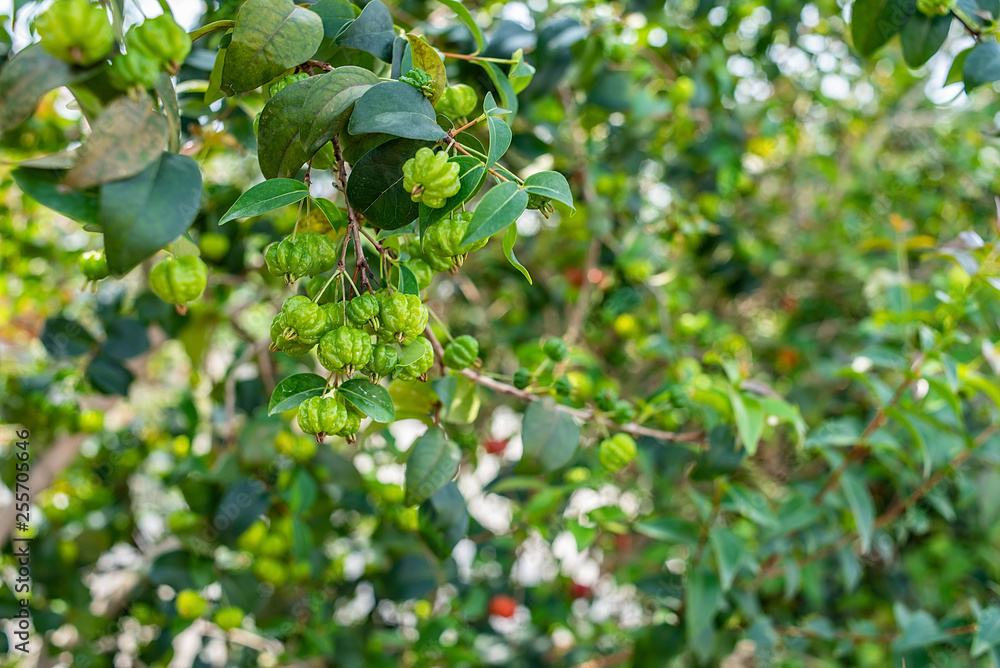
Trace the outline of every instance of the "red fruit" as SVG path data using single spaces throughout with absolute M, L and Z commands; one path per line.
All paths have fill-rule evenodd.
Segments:
M 584 273 L 579 267 L 571 267 L 565 270 L 564 274 L 571 284 L 578 288 L 582 286 L 584 279 Z
M 490 615 L 495 615 L 500 617 L 509 618 L 514 616 L 517 607 L 517 603 L 512 597 L 504 595 L 496 595 L 490 600 L 488 608 Z
M 571 598 L 575 599 L 584 598 L 589 598 L 592 593 L 591 587 L 574 582 L 570 586 L 570 591 L 569 591 Z
M 500 454 L 505 450 L 508 440 L 506 439 L 496 439 L 490 438 L 485 441 L 484 445 L 486 450 L 490 454 Z
M 633 545 L 633 537 L 629 534 L 617 534 L 615 537 L 615 542 L 616 550 L 621 553 L 628 553 L 632 551 Z

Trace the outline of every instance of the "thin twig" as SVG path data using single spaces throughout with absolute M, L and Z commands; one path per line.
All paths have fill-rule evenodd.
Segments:
M 704 438 L 703 432 L 670 432 L 649 428 L 634 422 L 619 424 L 606 417 L 598 415 L 592 409 L 579 409 L 556 403 L 553 408 L 585 422 L 602 424 L 613 430 L 624 432 L 637 436 L 645 436 L 659 440 L 675 442 L 701 442 Z M 458 372 L 477 384 L 502 394 L 530 402 L 539 401 L 541 397 L 484 375 L 474 369 L 465 369 Z M 424 333 L 431 343 L 436 356 L 439 360 L 443 354 L 443 348 L 431 329 L 427 327 Z

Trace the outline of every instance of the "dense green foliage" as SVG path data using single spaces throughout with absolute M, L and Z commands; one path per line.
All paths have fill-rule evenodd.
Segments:
M 142 21 L 122 4 L 58 0 L 51 7 L 22 1 L 0 47 L 10 52 L 0 68 L 0 370 L 5 487 L 16 491 L 18 430 L 31 430 L 31 529 L 16 533 L 12 513 L 0 523 L 0 541 L 32 535 L 31 647 L 63 665 L 392 666 L 1000 666 L 1000 435 L 1000 214 L 997 128 L 998 4 L 990 0 L 817 2 L 493 2 L 213 0 L 188 37 L 168 16 Z M 5 551 L 0 619 L 16 614 L 15 563 Z M 59 11 L 77 13 L 96 27 L 82 32 Z M 8 635 L 9 662 L 24 658 Z

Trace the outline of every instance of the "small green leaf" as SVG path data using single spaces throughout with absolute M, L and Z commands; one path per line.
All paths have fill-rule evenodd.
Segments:
M 307 399 L 316 396 L 321 396 L 324 392 L 327 381 L 319 375 L 310 373 L 301 373 L 287 377 L 278 384 L 273 391 L 268 405 L 268 415 L 274 415 L 297 407 Z
M 302 107 L 307 99 L 312 86 L 316 84 L 316 78 L 310 78 L 291 83 L 280 91 L 266 103 L 261 113 L 258 131 L 258 161 L 263 175 L 268 179 L 283 177 L 293 177 L 312 155 L 301 140 L 301 131 Z
M 746 547 L 742 539 L 728 529 L 713 529 L 709 535 L 709 541 L 716 559 L 716 565 L 720 580 L 722 591 L 728 591 L 732 585 L 736 574 L 743 563 L 744 558 L 747 554 Z
M 419 210 L 417 203 L 411 200 L 410 194 L 402 188 L 402 166 L 405 161 L 413 157 L 418 149 L 427 145 L 426 142 L 400 138 L 384 143 L 365 154 L 353 167 L 347 183 L 347 197 L 354 209 L 362 213 L 371 225 L 383 229 L 396 229 L 406 226 L 417 218 Z M 409 85 L 401 84 L 413 90 Z
M 343 66 L 311 79 L 313 81 L 299 111 L 300 124 L 300 141 L 305 152 L 311 155 L 340 133 L 350 117 L 355 102 L 378 81 L 378 76 L 362 68 L 350 66 Z
M 464 498 L 454 482 L 449 481 L 429 498 L 421 504 L 418 510 L 418 526 L 420 534 L 424 541 L 441 560 L 447 558 L 459 541 L 467 535 L 470 521 Z
M 568 181 L 561 173 L 553 171 L 536 172 L 525 179 L 525 183 L 523 188 L 526 192 L 542 196 L 566 205 L 575 213 L 574 200 Z
M 870 550 L 873 536 L 875 516 L 874 504 L 868 489 L 864 481 L 850 473 L 845 472 L 842 476 L 841 486 L 855 520 L 855 525 L 859 535 L 860 545 L 862 553 L 866 553 Z
M 512 181 L 506 181 L 493 188 L 481 199 L 476 208 L 462 243 L 463 245 L 472 243 L 489 237 L 503 230 L 517 219 L 526 208 L 528 201 L 528 194 Z
M 978 615 L 977 626 L 972 642 L 971 653 L 973 657 L 979 657 L 991 648 L 1000 645 L 1000 608 L 992 605 L 981 610 Z
M 634 524 L 633 529 L 638 533 L 658 541 L 677 543 L 695 546 L 699 540 L 699 534 L 695 525 L 688 521 L 672 517 L 661 517 L 644 520 Z
M 966 91 L 968 92 L 981 85 L 995 81 L 1000 80 L 1000 43 L 992 41 L 977 44 L 965 59 L 962 68 L 962 76 Z
M 754 455 L 757 449 L 757 445 L 763 430 L 764 422 L 764 414 L 759 403 L 754 397 L 742 394 L 731 388 L 730 395 L 734 417 L 740 439 L 749 456 Z
M 309 189 L 304 182 L 288 178 L 277 178 L 262 182 L 253 186 L 242 194 L 219 221 L 220 226 L 235 219 L 255 216 L 298 202 L 308 196 Z
M 99 201 L 97 191 L 81 191 L 71 190 L 66 192 L 60 186 L 65 171 L 59 170 L 39 169 L 20 167 L 11 172 L 14 180 L 20 190 L 44 206 L 81 223 L 92 226 L 100 227 Z
M 516 116 L 519 106 L 517 96 L 506 74 L 494 63 L 479 60 L 475 62 L 486 70 L 488 76 L 496 87 L 501 99 L 501 104 L 503 108 L 510 111 L 511 116 Z
M 400 264 L 398 267 L 398 291 L 404 294 L 416 295 L 419 296 L 419 289 L 416 278 L 412 271 L 404 265 Z
M 172 77 L 167 72 L 162 72 L 155 86 L 155 90 L 161 102 L 162 108 L 166 117 L 168 126 L 168 151 L 177 153 L 180 147 L 181 123 L 178 97 L 174 86 Z
M 704 565 L 699 565 L 693 567 L 688 573 L 684 583 L 684 595 L 686 632 L 688 639 L 695 638 L 704 630 L 710 627 L 717 611 L 723 602 L 723 595 L 717 575 Z
M 256 88 L 267 83 L 293 66 L 303 63 L 314 55 L 319 47 L 324 34 L 323 21 L 316 13 L 297 6 L 290 0 L 246 0 L 237 15 L 231 43 L 228 47 L 222 71 L 221 90 L 230 96 Z
M 409 84 L 397 81 L 386 81 L 373 86 L 366 91 L 355 104 L 348 128 L 349 133 L 353 135 L 368 133 L 384 133 L 411 139 L 434 141 L 444 139 L 447 135 L 435 121 L 435 113 L 431 104 L 421 92 Z
M 510 128 L 504 120 L 487 113 L 487 119 L 490 141 L 488 156 L 486 167 L 490 168 L 505 154 L 509 147 L 512 139 L 512 133 Z M 486 104 L 493 102 L 492 93 L 486 93 Z
M 973 46 L 960 52 L 956 55 L 950 68 L 944 84 L 946 86 L 963 81 L 962 74 L 965 61 L 974 48 Z
M 59 87 L 81 81 L 93 75 L 95 70 L 85 70 L 74 68 L 50 54 L 39 44 L 31 44 L 14 55 L 0 70 L 0 134 L 19 124 L 32 114 L 45 94 Z
M 461 451 L 455 443 L 449 440 L 440 428 L 431 428 L 415 442 L 406 464 L 404 505 L 410 506 L 417 505 L 428 499 L 456 475 L 461 457 Z
M 926 63 L 941 47 L 948 35 L 952 21 L 951 15 L 927 16 L 920 12 L 916 12 L 903 29 L 900 35 L 901 43 L 904 59 L 910 68 L 917 68 Z
M 546 473 L 563 467 L 571 460 L 577 449 L 580 437 L 580 428 L 572 417 L 565 413 L 557 410 L 547 401 L 539 401 L 531 404 L 525 412 L 523 419 L 521 436 L 523 445 L 522 457 L 516 468 L 518 473 L 531 474 Z
M 851 29 L 854 46 L 863 56 L 869 56 L 901 30 L 916 11 L 916 0 L 856 0 L 852 6 Z
M 511 58 L 516 61 L 509 71 L 508 76 L 513 91 L 517 94 L 521 93 L 530 83 L 536 71 L 535 68 L 524 60 L 523 49 L 519 49 L 512 54 Z
M 366 4 L 361 14 L 340 33 L 336 40 L 338 45 L 362 50 L 385 62 L 391 62 L 392 54 L 392 44 L 396 37 L 391 14 L 384 4 L 377 0 L 372 0 Z
M 166 118 L 153 110 L 150 100 L 146 98 L 135 100 L 128 96 L 122 96 L 111 102 L 97 119 L 89 135 L 80 150 L 75 165 L 64 175 L 64 184 L 75 189 L 85 189 L 91 186 L 132 177 L 140 173 L 158 160 L 167 143 L 168 126 Z
M 346 381 L 338 387 L 337 392 L 363 413 L 377 422 L 387 424 L 395 421 L 395 414 L 392 400 L 388 392 L 384 387 L 374 384 L 367 380 L 359 378 L 355 378 Z
M 332 201 L 324 198 L 311 198 L 311 200 L 324 215 L 331 225 L 334 230 L 339 230 L 345 228 L 348 222 L 346 213 L 342 210 Z
M 502 241 L 503 252 L 511 265 L 521 272 L 530 285 L 532 285 L 532 279 L 528 271 L 518 260 L 513 252 L 514 246 L 518 238 L 517 227 L 513 225 L 507 228 Z
M 165 152 L 159 160 L 138 175 L 126 180 L 109 183 L 102 186 L 100 196 L 100 209 L 103 226 L 106 256 L 111 274 L 119 278 L 161 248 L 187 231 L 200 209 L 202 193 L 202 178 L 198 163 L 190 157 Z
M 428 99 L 432 105 L 438 101 L 447 86 L 447 76 L 444 64 L 434 49 L 423 39 L 423 38 L 408 33 L 407 38 L 409 42 L 413 68 L 423 69 L 432 79 L 431 95 Z
M 436 209 L 428 207 L 423 203 L 419 203 L 419 218 L 421 230 L 445 218 L 453 211 L 473 197 L 485 181 L 486 168 L 478 158 L 461 155 L 450 158 L 448 162 L 454 162 L 460 165 L 459 175 L 460 185 L 459 193 L 447 199 L 442 207 Z
M 468 9 L 458 0 L 438 0 L 443 4 L 454 11 L 459 19 L 470 31 L 477 44 L 477 50 L 470 55 L 475 55 L 482 51 L 485 47 L 486 43 L 485 37 L 482 30 L 475 21 Z

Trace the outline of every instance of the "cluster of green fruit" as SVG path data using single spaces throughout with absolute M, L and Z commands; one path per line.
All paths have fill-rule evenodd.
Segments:
M 191 38 L 167 13 L 132 27 L 124 37 L 125 50 L 112 55 L 108 78 L 116 88 L 126 92 L 135 87 L 152 88 L 163 71 L 174 75 L 191 50 Z M 58 0 L 36 19 L 34 26 L 40 36 L 42 47 L 53 56 L 75 66 L 90 66 L 108 58 L 115 46 L 114 32 L 103 7 L 85 0 Z
M 198 619 L 206 613 L 209 607 L 209 602 L 197 591 L 190 589 L 180 590 L 175 598 L 174 605 L 180 618 L 188 620 Z M 211 618 L 215 624 L 225 631 L 241 627 L 245 616 L 243 610 L 235 606 L 228 606 L 217 609 Z
M 186 313 L 186 304 L 200 297 L 207 285 L 207 266 L 198 256 L 171 256 L 158 263 L 150 271 L 148 280 L 151 291 L 162 300 L 175 305 L 181 314 Z M 79 269 L 87 280 L 84 285 L 84 290 L 89 284 L 95 291 L 97 282 L 109 276 L 109 268 L 105 254 L 100 251 L 86 251 L 80 255 L 78 261 Z

